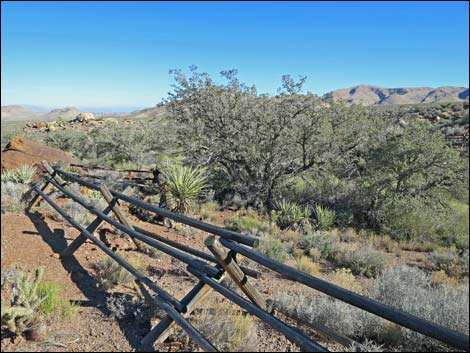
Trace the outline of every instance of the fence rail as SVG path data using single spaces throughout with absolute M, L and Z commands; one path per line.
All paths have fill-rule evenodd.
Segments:
M 246 277 L 259 278 L 260 272 L 239 265 L 237 256 L 246 257 L 280 274 L 285 278 L 295 281 L 402 326 L 438 340 L 458 349 L 469 351 L 469 337 L 460 333 L 396 309 L 309 275 L 296 269 L 273 260 L 254 250 L 258 243 L 256 238 L 240 234 L 156 207 L 135 198 L 83 179 L 79 176 L 65 171 L 57 166 L 52 168 L 44 162 L 48 175 L 44 175 L 45 186 L 36 185 L 33 191 L 56 210 L 67 222 L 80 231 L 79 235 L 60 256 L 71 256 L 87 239 L 96 244 L 99 248 L 133 275 L 140 285 L 144 285 L 157 295 L 151 299 L 168 314 L 142 341 L 143 347 L 148 347 L 156 341 L 164 340 L 173 324 L 177 324 L 205 351 L 216 351 L 215 347 L 187 321 L 188 315 L 214 290 L 283 334 L 305 351 L 320 352 L 329 350 L 311 339 L 305 334 L 283 322 L 267 309 L 266 301 Z M 136 270 L 92 234 L 103 221 L 126 234 L 135 241 L 159 250 L 186 264 L 187 270 L 199 280 L 198 284 L 181 300 L 176 299 L 157 284 Z M 130 224 L 119 210 L 119 201 L 123 201 L 170 219 L 211 234 L 205 243 L 212 255 L 179 243 Z M 97 217 L 86 229 L 77 223 L 46 194 L 47 186 L 53 186 L 65 196 L 75 201 Z M 101 212 L 67 188 L 64 179 L 101 192 L 108 203 L 108 207 Z M 342 344 L 353 341 L 315 323 L 314 329 L 320 334 Z M 226 276 L 230 277 L 248 298 L 246 299 L 219 283 Z M 118 216 L 116 220 L 108 215 L 112 210 Z M 36 198 L 32 204 L 38 203 Z

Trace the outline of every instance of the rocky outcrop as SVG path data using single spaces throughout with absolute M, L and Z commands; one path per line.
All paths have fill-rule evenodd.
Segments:
M 75 120 L 75 121 L 82 122 L 87 122 L 95 119 L 94 115 L 91 113 L 84 112 L 79 114 L 78 114 Z
M 41 161 L 45 160 L 52 163 L 62 162 L 65 163 L 78 163 L 75 159 L 67 153 L 59 149 L 54 148 L 32 141 L 20 136 L 16 136 L 8 143 L 1 155 L 1 170 L 16 169 L 24 165 L 35 165 L 38 169 L 39 174 L 42 170 Z

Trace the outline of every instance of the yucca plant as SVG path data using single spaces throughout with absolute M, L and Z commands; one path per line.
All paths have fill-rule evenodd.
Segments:
M 37 171 L 37 168 L 31 165 L 24 165 L 19 168 L 16 171 L 17 178 L 18 182 L 25 184 L 29 184 L 33 179 Z
M 166 188 L 175 204 L 173 211 L 183 214 L 186 214 L 190 208 L 193 201 L 203 196 L 207 188 L 207 180 L 204 169 L 200 168 L 194 168 L 187 166 L 173 165 L 164 169 L 162 173 L 166 180 Z
M 336 216 L 335 212 L 329 208 L 328 207 L 324 207 L 320 205 L 316 205 L 315 208 L 315 212 L 316 220 L 317 224 L 320 229 L 326 229 L 330 227 L 334 224 Z
M 282 229 L 290 228 L 293 229 L 297 228 L 301 225 L 303 221 L 308 220 L 309 216 L 309 211 L 306 209 L 302 209 L 297 203 L 283 200 L 275 205 L 277 210 L 276 215 L 276 222 L 278 226 Z

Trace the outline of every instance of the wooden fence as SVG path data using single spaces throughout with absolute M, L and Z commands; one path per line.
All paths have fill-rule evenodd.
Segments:
M 66 171 L 57 166 L 52 167 L 43 161 L 45 171 L 43 186 L 35 185 L 33 189 L 36 193 L 30 205 L 35 207 L 41 198 L 54 208 L 70 225 L 77 229 L 80 233 L 61 254 L 62 258 L 71 256 L 87 239 L 97 245 L 100 249 L 133 275 L 146 298 L 152 301 L 168 314 L 142 339 L 142 350 L 149 350 L 155 341 L 162 342 L 168 337 L 170 329 L 177 323 L 204 351 L 218 351 L 215 347 L 199 332 L 187 320 L 192 311 L 215 290 L 220 294 L 283 334 L 291 341 L 297 344 L 303 351 L 314 352 L 323 352 L 328 350 L 310 338 L 304 333 L 280 320 L 268 307 L 266 300 L 252 283 L 261 275 L 256 270 L 238 265 L 241 257 L 245 257 L 280 274 L 285 278 L 297 282 L 402 326 L 443 342 L 455 348 L 468 351 L 469 347 L 469 337 L 465 335 L 388 306 L 340 287 L 268 258 L 254 249 L 258 243 L 258 239 L 209 224 L 151 205 L 140 200 L 84 179 L 80 176 Z M 132 239 L 139 250 L 146 251 L 146 247 L 153 247 L 186 264 L 188 272 L 195 276 L 200 282 L 180 300 L 174 297 L 163 288 L 138 271 L 92 234 L 104 221 L 125 233 Z M 206 232 L 211 235 L 204 241 L 206 246 L 212 255 L 168 239 L 133 225 L 129 222 L 120 208 L 120 202 L 126 202 L 166 218 Z M 81 205 L 96 217 L 87 228 L 80 225 L 46 194 L 49 187 L 53 187 L 67 197 Z M 99 191 L 108 204 L 104 210 L 99 210 L 68 189 L 66 180 Z M 321 335 L 346 346 L 355 342 L 326 327 L 316 324 L 311 327 Z M 245 298 L 220 283 L 224 277 L 228 277 L 242 290 Z M 117 220 L 108 216 L 112 212 L 116 215 Z M 150 296 L 149 290 L 156 294 Z

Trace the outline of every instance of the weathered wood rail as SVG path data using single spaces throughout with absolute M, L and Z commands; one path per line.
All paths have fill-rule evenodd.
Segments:
M 161 342 L 167 338 L 169 331 L 174 324 L 179 325 L 204 351 L 218 351 L 187 319 L 191 312 L 214 290 L 283 334 L 304 351 L 319 352 L 328 350 L 310 338 L 304 333 L 290 326 L 275 316 L 269 309 L 265 299 L 247 277 L 259 278 L 260 272 L 238 265 L 237 255 L 245 257 L 280 274 L 285 278 L 295 281 L 402 326 L 438 340 L 458 349 L 469 351 L 469 337 L 463 334 L 401 311 L 332 284 L 271 259 L 253 249 L 258 243 L 258 239 L 212 225 L 151 205 L 133 197 L 108 189 L 104 186 L 93 183 L 58 167 L 51 167 L 44 161 L 46 173 L 44 176 L 45 186 L 35 185 L 33 189 L 37 194 L 30 205 L 37 205 L 40 197 L 50 205 L 71 225 L 80 231 L 80 235 L 61 253 L 62 257 L 71 256 L 88 239 L 135 277 L 140 288 L 147 291 L 147 288 L 156 294 L 153 297 L 146 291 L 146 297 L 151 299 L 168 314 L 142 340 L 142 349 L 149 350 L 155 341 Z M 185 297 L 179 300 L 137 270 L 111 250 L 92 234 L 102 222 L 106 222 L 129 236 L 141 251 L 145 251 L 145 246 L 153 247 L 186 264 L 188 272 L 198 278 L 199 282 Z M 151 212 L 198 229 L 211 234 L 204 242 L 212 255 L 168 239 L 133 225 L 126 219 L 119 207 L 120 200 Z M 81 205 L 97 217 L 86 228 L 76 222 L 47 195 L 46 190 L 52 186 L 67 197 Z M 64 179 L 101 192 L 108 205 L 104 210 L 100 211 L 69 190 Z M 321 335 L 344 345 L 354 341 L 316 323 L 313 328 Z M 244 298 L 220 283 L 223 277 L 230 277 L 248 299 Z M 117 220 L 108 216 L 111 211 L 117 216 Z

